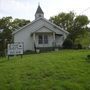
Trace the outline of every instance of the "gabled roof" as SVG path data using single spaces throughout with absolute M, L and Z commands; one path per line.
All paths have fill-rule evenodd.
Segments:
M 62 31 L 67 34 L 69 34 L 69 32 L 65 30 L 62 28 L 61 28 L 53 23 L 44 18 L 41 17 L 37 19 L 26 25 L 17 30 L 16 30 L 11 34 L 15 34 L 25 28 L 29 26 L 38 21 L 42 19 L 43 20 L 52 25 L 56 28 L 60 30 L 61 31 Z
M 41 28 L 45 27 L 45 28 L 49 29 L 50 33 L 51 32 L 53 32 L 57 33 L 49 27 L 49 28 L 47 26 L 43 25 L 41 26 L 34 31 L 31 32 L 33 33 L 38 32 Z
M 44 14 L 39 4 L 37 10 L 35 14 L 39 14 L 37 13 L 41 14 Z
M 44 20 L 55 27 L 56 28 L 64 32 L 65 33 L 69 34 L 69 32 L 60 27 L 55 24 L 44 18 L 42 19 Z

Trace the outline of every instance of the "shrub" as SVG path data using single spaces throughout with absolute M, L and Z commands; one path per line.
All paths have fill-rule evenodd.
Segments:
M 77 49 L 82 49 L 82 44 L 77 44 Z
M 75 44 L 74 47 L 74 49 L 82 49 L 82 44 L 78 43 L 80 44 Z
M 27 50 L 23 52 L 25 53 L 23 54 L 27 54 L 25 55 L 30 54 L 34 54 L 35 52 L 36 51 Z
M 63 48 L 66 49 L 72 49 L 73 47 L 73 41 L 70 39 L 66 39 L 63 44 Z
M 90 55 L 87 55 L 87 58 L 90 59 Z
M 5 52 L 4 51 L 0 51 L 0 57 L 1 57 L 5 56 Z
M 87 62 L 89 62 L 90 64 L 90 55 L 87 55 L 87 59 L 86 57 Z

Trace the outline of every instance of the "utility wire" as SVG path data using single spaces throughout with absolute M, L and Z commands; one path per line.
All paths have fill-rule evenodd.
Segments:
M 87 8 L 80 13 L 81 14 L 82 14 L 88 10 L 90 9 L 90 7 Z

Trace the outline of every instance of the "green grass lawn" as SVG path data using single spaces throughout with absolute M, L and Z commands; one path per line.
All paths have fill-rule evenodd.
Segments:
M 87 61 L 87 55 L 90 54 L 90 50 L 60 50 L 62 51 L 55 52 L 43 53 L 37 54 L 25 55 L 21 60 L 20 56 L 16 57 L 10 58 L 10 60 L 7 60 L 7 58 L 0 58 L 0 90 L 90 90 L 90 62 Z

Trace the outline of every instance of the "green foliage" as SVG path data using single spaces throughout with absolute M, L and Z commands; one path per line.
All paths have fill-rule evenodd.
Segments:
M 73 12 L 67 13 L 61 12 L 63 13 L 61 13 L 56 16 L 50 18 L 50 22 L 51 21 L 57 25 L 63 28 L 68 31 L 70 31 L 71 28 L 73 24 L 73 20 L 75 15 Z
M 82 47 L 87 48 L 90 44 L 90 32 L 86 32 L 86 34 L 81 37 L 79 37 L 75 40 L 76 44 L 81 43 L 82 45 Z
M 71 33 L 70 36 L 70 38 L 74 41 L 72 42 L 76 42 L 76 39 L 80 38 L 81 36 L 83 39 L 86 34 L 88 29 L 87 25 L 89 24 L 89 21 L 87 16 L 81 15 L 82 16 L 77 16 L 74 21 L 73 28 L 71 32 L 69 33 Z
M 90 55 L 87 55 L 87 57 L 89 60 L 90 62 Z
M 61 13 L 56 16 L 50 18 L 50 22 L 51 21 L 62 28 L 63 28 L 69 32 L 70 33 L 68 38 L 69 38 L 74 42 L 72 43 L 76 43 L 76 39 L 79 37 L 81 37 L 85 35 L 86 35 L 87 29 L 88 31 L 88 26 L 87 25 L 89 24 L 89 20 L 87 16 L 83 15 L 76 16 L 73 12 L 69 12 L 71 13 Z
M 12 25 L 14 29 L 17 29 L 26 25 L 31 22 L 29 20 L 21 19 L 20 19 L 17 18 L 13 20 Z
M 72 49 L 73 48 L 73 44 L 72 40 L 68 39 L 66 39 L 63 44 L 63 48 L 66 49 Z
M 78 49 L 82 49 L 82 45 L 80 44 L 78 44 Z
M 0 19 L 0 29 L 9 29 L 10 25 L 11 27 L 12 19 L 14 19 L 10 16 L 8 17 L 4 17 Z
M 10 16 L 11 17 L 4 17 L 0 19 L 0 29 L 3 29 L 3 31 L 4 32 L 0 33 L 0 51 L 4 51 L 4 49 L 6 49 L 7 44 L 12 42 L 13 38 L 12 37 L 12 32 L 16 29 L 18 29 L 23 26 L 29 23 L 30 21 L 29 20 L 21 19 L 16 19 L 12 20 L 14 19 Z
M 24 55 L 22 59 L 21 60 L 20 56 L 15 57 L 11 57 L 10 60 L 7 60 L 7 58 L 0 58 L 0 90 L 89 90 L 90 88 L 90 62 L 89 64 L 86 60 L 88 54 L 89 55 L 90 54 L 90 50 L 65 50 L 61 51 L 48 53 L 35 54 L 29 55 Z
M 75 22 L 78 26 L 82 26 L 82 28 L 90 23 L 89 22 L 89 21 L 87 16 L 83 15 L 80 15 L 75 18 Z

